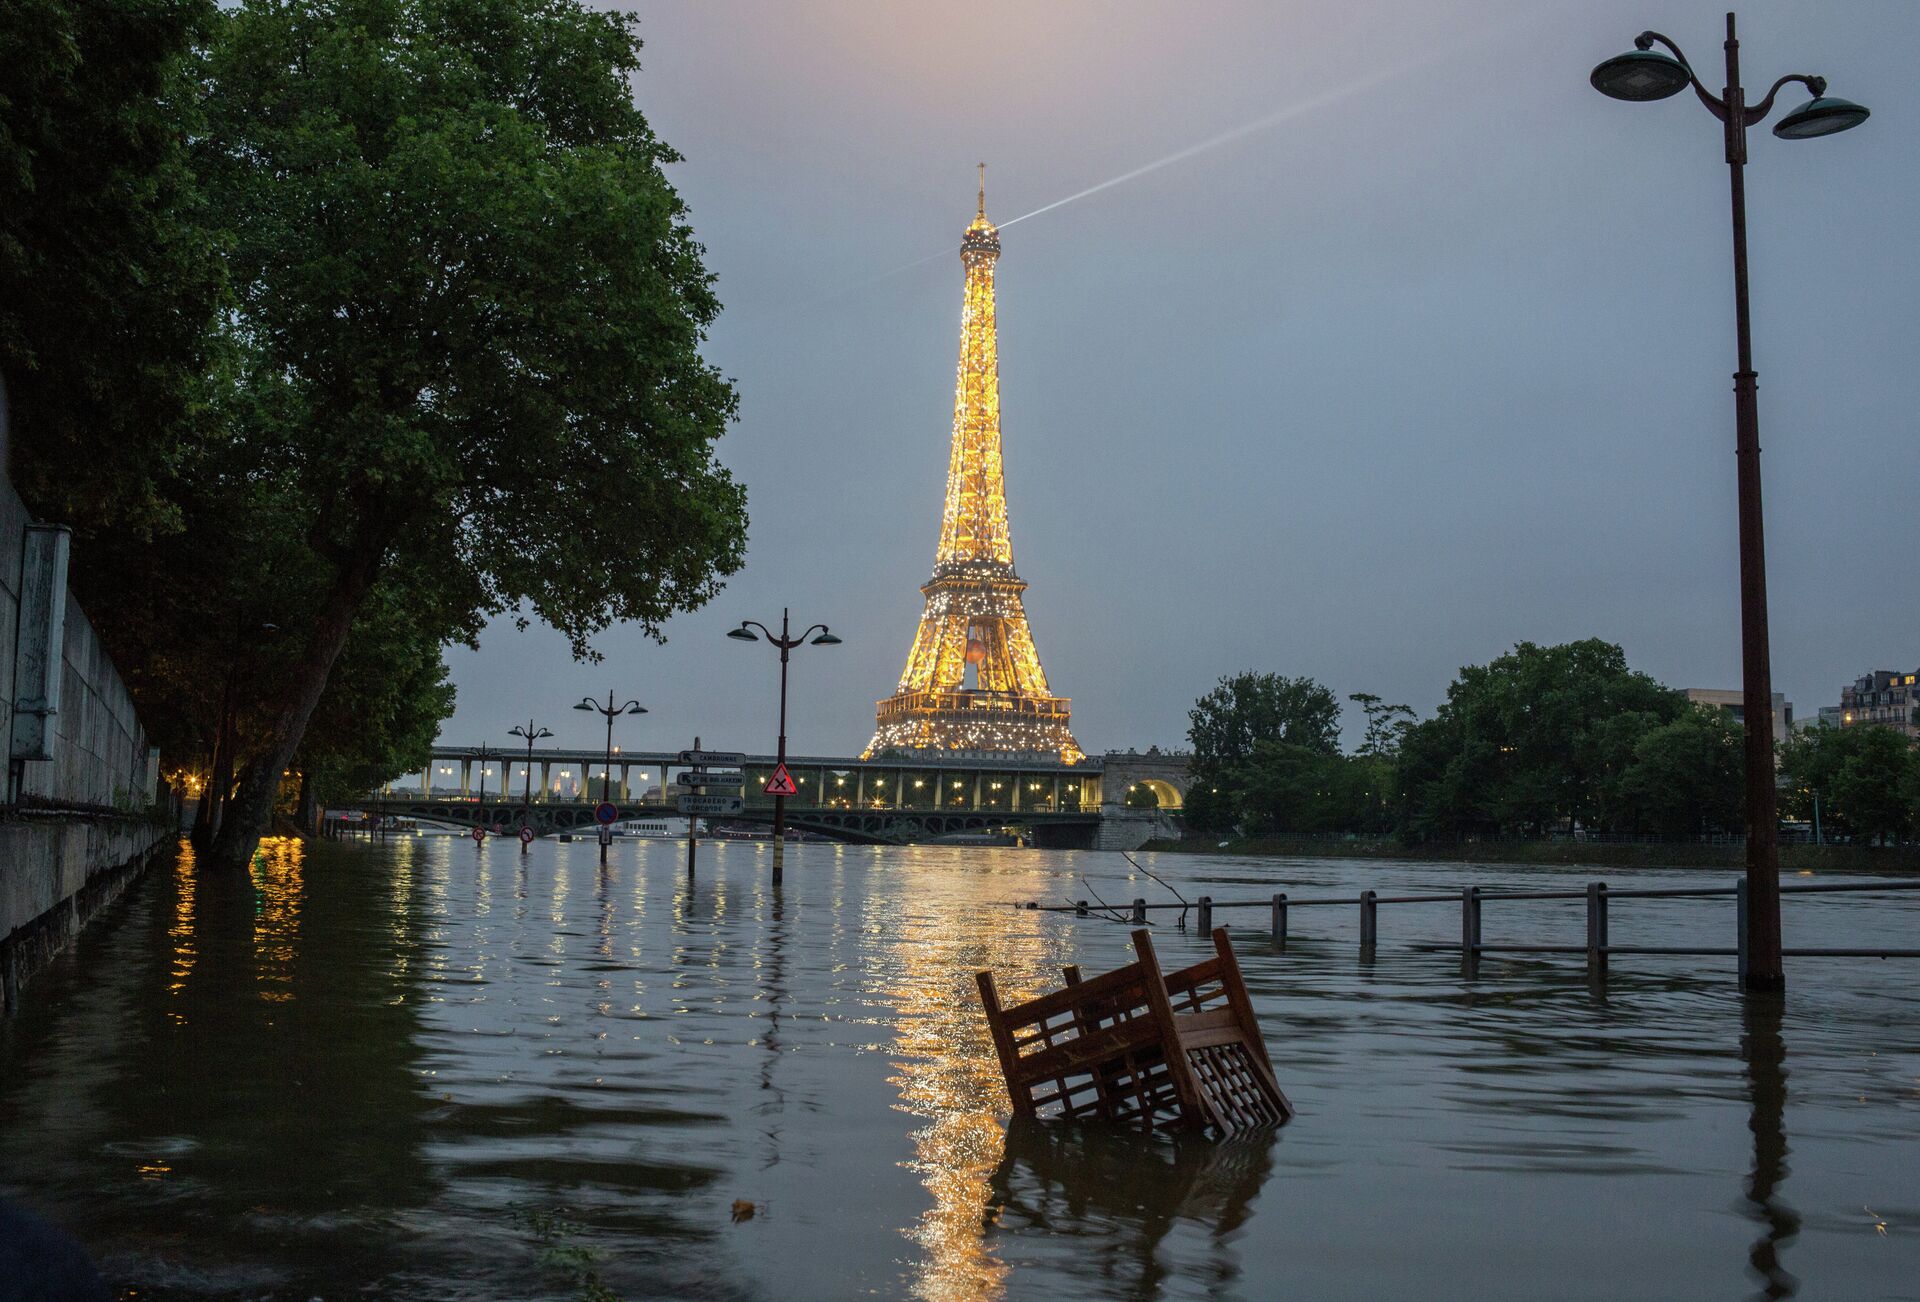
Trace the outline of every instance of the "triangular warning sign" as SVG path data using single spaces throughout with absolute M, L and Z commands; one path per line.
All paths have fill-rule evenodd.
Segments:
M 790 772 L 784 763 L 777 765 L 770 779 L 764 787 L 764 794 L 778 796 L 793 796 L 798 794 L 797 786 Z

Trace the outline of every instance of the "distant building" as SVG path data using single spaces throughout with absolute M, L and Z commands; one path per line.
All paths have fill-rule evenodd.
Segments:
M 1843 726 L 1842 709 L 1838 706 L 1823 706 L 1818 708 L 1816 719 L 1809 721 L 1802 721 L 1813 726 L 1823 726 L 1837 728 Z
M 1876 724 L 1894 728 L 1911 738 L 1920 736 L 1920 723 L 1915 720 L 1920 704 L 1920 671 L 1908 672 L 1876 670 L 1843 689 L 1839 710 L 1841 727 Z
M 1744 723 L 1744 694 L 1738 690 L 1690 688 L 1684 691 L 1688 699 L 1697 704 L 1720 708 L 1728 712 L 1736 722 Z M 1780 692 L 1772 695 L 1774 741 L 1778 746 L 1788 740 L 1794 722 L 1792 706 Z

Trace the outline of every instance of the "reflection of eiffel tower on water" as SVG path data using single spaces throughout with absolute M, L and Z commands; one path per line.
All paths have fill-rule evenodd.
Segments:
M 895 695 L 878 703 L 876 732 L 866 751 L 971 751 L 1055 756 L 1071 764 L 1084 756 L 1070 732 L 1070 700 L 1051 694 L 1028 627 L 1022 596 L 1027 585 L 1015 574 L 1007 517 L 1001 449 L 993 268 L 1001 250 L 997 230 L 984 215 L 984 163 L 979 206 L 961 241 L 965 287 L 951 454 L 941 535 L 918 632 Z

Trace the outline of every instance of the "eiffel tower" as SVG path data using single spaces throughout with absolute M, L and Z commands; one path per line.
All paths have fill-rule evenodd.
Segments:
M 1022 596 L 1027 586 L 1014 570 L 1005 498 L 999 415 L 994 269 L 1001 249 L 997 230 L 984 213 L 984 167 L 981 163 L 979 205 L 960 242 L 965 284 L 950 462 L 940 539 L 931 579 L 923 587 L 925 610 L 895 694 L 877 703 L 877 729 L 865 752 L 977 752 L 1052 756 L 1073 764 L 1084 756 L 1070 732 L 1070 700 L 1051 693 L 1029 629 Z

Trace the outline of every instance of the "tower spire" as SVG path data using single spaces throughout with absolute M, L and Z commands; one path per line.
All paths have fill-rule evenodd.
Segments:
M 1027 586 L 1015 572 L 1007 516 L 1000 429 L 994 268 L 1001 250 L 997 230 L 984 216 L 984 162 L 976 215 L 963 233 L 960 252 L 964 270 L 963 309 L 949 467 L 942 524 L 932 578 L 922 588 L 926 606 L 895 695 L 878 703 L 876 732 L 867 750 L 968 751 L 1054 755 L 1071 764 L 1084 756 L 1070 732 L 1070 700 L 1052 694 L 1034 645 L 1021 597 Z

